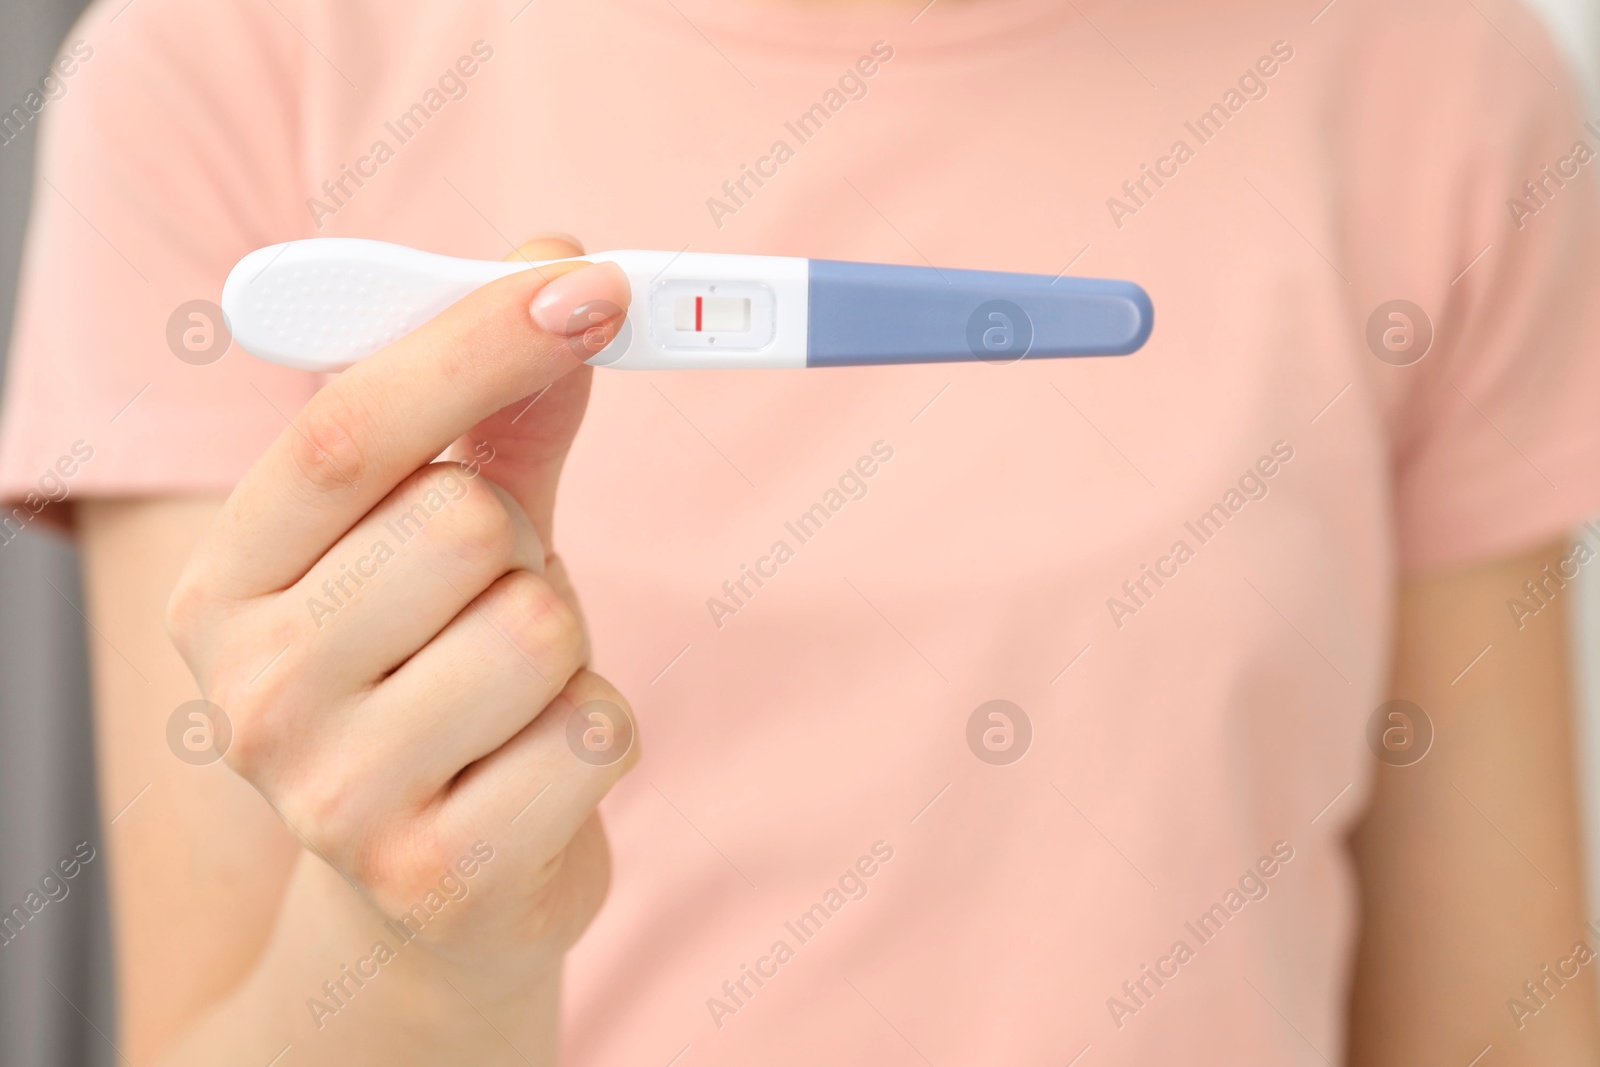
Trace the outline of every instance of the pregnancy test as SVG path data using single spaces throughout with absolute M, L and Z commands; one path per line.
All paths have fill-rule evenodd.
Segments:
M 972 361 L 1007 363 L 1020 359 L 1129 354 L 1144 345 L 1152 326 L 1152 304 L 1142 288 L 1127 281 L 750 255 L 626 250 L 590 254 L 572 259 L 615 262 L 627 275 L 634 297 L 614 338 L 586 360 L 591 364 L 632 369 L 789 368 Z M 255 357 L 300 369 L 335 372 L 379 350 L 484 284 L 520 271 L 566 260 L 495 262 L 448 257 L 392 244 L 352 238 L 319 238 L 259 248 L 239 261 L 225 283 L 221 307 L 234 340 Z M 596 326 L 623 309 L 589 310 Z

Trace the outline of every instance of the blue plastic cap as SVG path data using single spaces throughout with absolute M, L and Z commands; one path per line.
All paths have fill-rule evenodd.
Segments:
M 1148 340 L 1153 324 L 1153 308 L 1147 292 L 1132 282 L 1012 273 L 810 260 L 807 367 L 959 361 L 1014 362 L 1020 359 L 1123 355 L 1136 351 Z

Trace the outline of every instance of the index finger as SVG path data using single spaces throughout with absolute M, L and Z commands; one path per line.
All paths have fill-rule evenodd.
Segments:
M 534 268 L 504 277 L 477 289 L 410 334 L 348 370 L 314 396 L 239 483 L 197 552 L 214 591 L 241 599 L 292 585 L 350 528 L 405 477 L 443 452 L 455 439 L 485 417 L 548 386 L 607 343 L 622 318 L 617 314 L 597 333 L 583 307 L 626 308 L 631 296 L 626 276 L 615 264 L 574 262 Z M 531 308 L 533 297 L 543 289 L 537 320 Z

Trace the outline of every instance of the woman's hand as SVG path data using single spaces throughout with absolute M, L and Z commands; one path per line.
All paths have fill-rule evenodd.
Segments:
M 225 761 L 265 796 L 320 866 L 329 865 L 389 919 L 394 948 L 406 946 L 408 983 L 435 983 L 441 995 L 508 1005 L 530 990 L 550 988 L 561 957 L 594 915 L 606 891 L 609 861 L 595 805 L 639 756 L 622 695 L 585 667 L 590 653 L 577 606 L 551 542 L 551 513 L 558 474 L 585 407 L 591 371 L 581 363 L 613 337 L 630 296 L 625 275 L 611 264 L 522 271 L 483 288 L 323 388 L 247 474 L 189 560 L 168 606 L 168 629 L 206 697 L 224 710 L 233 730 Z M 518 250 L 528 260 L 580 254 L 563 241 L 542 241 Z M 414 1004 L 428 996 L 412 989 L 392 1002 Z M 318 892 L 291 886 L 289 909 L 295 900 Z M 284 952 L 282 923 L 268 955 Z M 452 447 L 460 462 L 433 460 Z

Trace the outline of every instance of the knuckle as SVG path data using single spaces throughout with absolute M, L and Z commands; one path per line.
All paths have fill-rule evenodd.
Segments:
M 637 720 L 630 715 L 629 720 L 633 728 L 629 746 L 619 759 L 603 768 L 609 779 L 606 786 L 607 790 L 630 773 L 642 757 L 642 743 L 637 726 Z
M 257 692 L 236 674 L 230 672 L 231 676 L 213 686 L 210 699 L 224 710 L 230 719 L 231 737 L 223 758 L 226 765 L 242 778 L 258 786 L 266 785 L 282 753 L 282 749 L 276 702 L 270 690 L 277 687 L 267 686 L 268 692 Z
M 164 623 L 169 636 L 180 653 L 187 659 L 192 651 L 194 637 L 205 615 L 211 598 L 205 584 L 196 577 L 191 568 L 185 568 L 171 590 L 164 611 Z
M 370 835 L 351 853 L 352 876 L 369 891 L 384 910 L 391 914 L 417 903 L 428 889 L 436 885 L 443 875 L 451 872 L 459 852 L 444 835 L 427 828 L 413 825 L 408 827 L 396 827 L 389 833 Z
M 419 507 L 432 518 L 442 517 L 431 537 L 436 546 L 468 564 L 501 562 L 509 558 L 516 543 L 516 524 L 508 508 L 496 494 L 480 486 L 473 486 L 461 471 L 453 468 L 447 472 L 430 472 L 428 488 L 419 495 L 407 513 L 417 519 Z
M 327 390 L 317 396 L 302 413 L 289 438 L 289 455 L 297 473 L 310 488 L 319 492 L 334 492 L 358 484 L 370 463 L 368 449 L 362 442 L 370 436 L 371 417 L 349 398 L 336 390 Z
M 232 730 L 231 742 L 223 756 L 224 763 L 236 774 L 253 784 L 261 782 L 269 765 L 271 754 L 275 747 L 269 740 L 267 734 L 249 716 L 229 711 Z
M 633 733 L 632 744 L 622 760 L 617 765 L 617 778 L 621 778 L 631 771 L 641 760 L 643 742 L 637 719 L 629 708 L 628 713 L 630 721 L 633 725 Z
M 610 701 L 620 707 L 628 721 L 631 732 L 630 742 L 621 759 L 610 766 L 613 782 L 622 778 L 637 765 L 642 756 L 642 743 L 638 720 L 631 706 L 623 695 L 608 684 L 606 688 L 607 694 L 602 698 Z
M 268 777 L 273 754 L 277 746 L 273 743 L 269 732 L 262 728 L 258 718 L 251 715 L 236 702 L 230 707 L 219 698 L 215 700 L 228 714 L 231 727 L 231 740 L 222 758 L 226 766 L 241 778 L 259 788 L 264 785 Z
M 562 696 L 574 712 L 597 702 L 612 705 L 623 718 L 626 724 L 615 724 L 618 731 L 626 731 L 626 747 L 618 759 L 599 766 L 609 780 L 607 788 L 626 775 L 641 760 L 642 748 L 638 719 L 629 701 L 618 689 L 603 677 L 586 668 L 581 668 L 573 677 Z
M 362 830 L 364 794 L 349 778 L 324 766 L 311 773 L 300 775 L 279 800 L 278 805 L 285 821 L 327 858 L 347 868 L 356 880 L 363 883 L 371 876 L 372 850 Z
M 233 640 L 220 657 L 207 687 L 207 699 L 220 706 L 228 717 L 231 736 L 223 760 L 238 775 L 266 790 L 285 768 L 295 767 L 295 725 L 307 705 L 318 703 L 301 682 L 307 653 L 287 639 L 288 627 L 277 626 L 248 641 Z
M 498 611 L 508 632 L 528 651 L 541 659 L 567 663 L 573 662 L 580 656 L 584 641 L 581 625 L 575 613 L 562 597 L 542 578 L 527 571 L 516 571 L 502 579 L 501 604 Z

